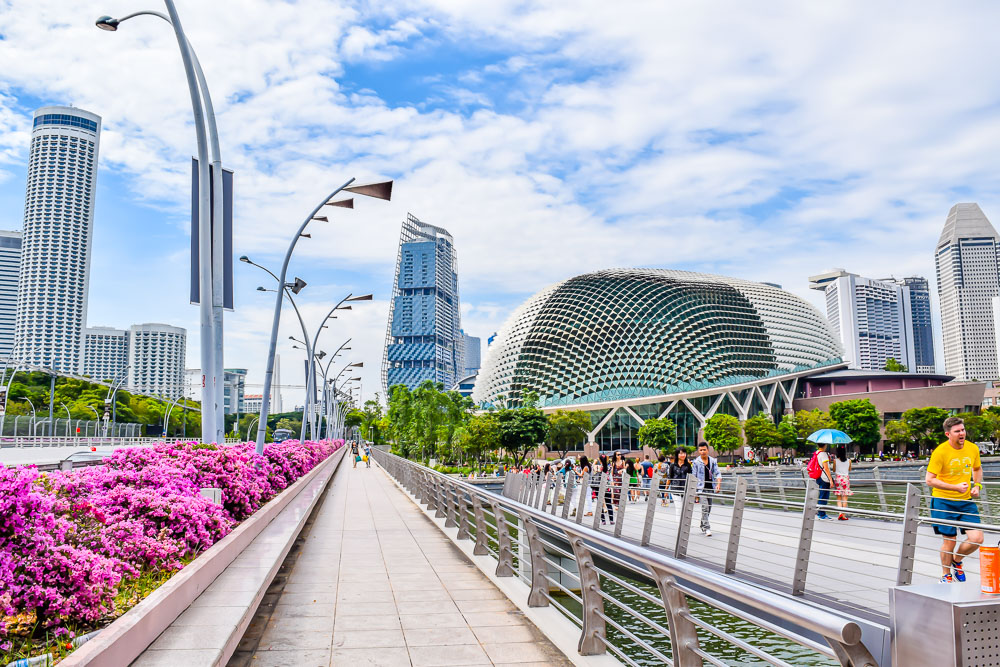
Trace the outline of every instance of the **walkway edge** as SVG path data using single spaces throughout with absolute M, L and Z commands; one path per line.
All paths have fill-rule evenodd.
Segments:
M 140 655 L 187 609 L 294 498 L 320 476 L 329 470 L 324 486 L 328 484 L 344 455 L 345 447 L 341 448 L 273 499 L 138 604 L 100 632 L 97 636 L 72 653 L 59 664 L 65 667 L 128 665 Z M 266 584 L 252 605 L 255 610 L 266 589 Z M 282 553 L 287 552 L 299 532 L 295 533 Z M 282 555 L 275 564 L 275 573 L 283 560 Z M 249 623 L 250 613 L 245 618 L 242 627 Z M 322 494 L 317 493 L 313 502 Z
M 551 607 L 528 607 L 527 601 L 531 589 L 516 577 L 499 578 L 495 575 L 496 561 L 489 555 L 479 556 L 473 554 L 474 540 L 457 540 L 458 528 L 445 528 L 445 519 L 435 519 L 433 511 L 429 511 L 417 502 L 405 487 L 400 484 L 379 465 L 379 470 L 431 521 L 446 535 L 449 539 L 539 630 L 571 662 L 579 667 L 618 667 L 623 664 L 610 654 L 594 656 L 583 656 L 578 653 L 578 641 L 581 633 L 580 628 L 567 619 L 560 611 Z

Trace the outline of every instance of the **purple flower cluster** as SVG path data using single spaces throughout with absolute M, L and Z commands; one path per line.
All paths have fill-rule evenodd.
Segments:
M 291 441 L 267 445 L 262 456 L 255 453 L 254 443 L 220 446 L 193 443 L 163 443 L 151 447 L 120 449 L 105 459 L 103 466 L 65 472 L 41 473 L 34 467 L 0 468 L 0 639 L 7 633 L 2 617 L 34 611 L 41 628 L 59 628 L 65 621 L 94 622 L 112 612 L 119 582 L 146 572 L 180 569 L 183 559 L 194 557 L 230 532 L 232 528 L 343 445 L 343 441 Z M 222 506 L 200 496 L 201 487 L 221 489 Z

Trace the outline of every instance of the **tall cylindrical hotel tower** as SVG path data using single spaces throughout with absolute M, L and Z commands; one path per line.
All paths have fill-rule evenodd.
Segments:
M 87 314 L 89 278 L 101 117 L 78 108 L 54 106 L 35 110 L 30 149 L 23 229 L 22 252 L 15 330 L 16 356 L 30 364 L 76 373 L 82 370 L 84 336 Z

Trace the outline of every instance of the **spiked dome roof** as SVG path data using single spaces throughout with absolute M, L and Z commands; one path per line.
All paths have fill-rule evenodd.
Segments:
M 842 352 L 826 319 L 806 301 L 773 285 L 708 274 L 658 269 L 609 269 L 573 277 L 542 290 L 519 307 L 498 332 L 497 338 L 488 350 L 472 396 L 477 405 L 518 404 L 524 390 L 536 391 L 543 406 L 569 405 L 657 396 L 740 383 L 839 363 Z

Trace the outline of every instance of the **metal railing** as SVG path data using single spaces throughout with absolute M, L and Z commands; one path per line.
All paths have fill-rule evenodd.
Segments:
M 64 447 L 98 447 L 113 446 L 117 447 L 126 446 L 147 445 L 164 441 L 164 438 L 146 437 L 115 436 L 104 437 L 96 436 L 90 437 L 40 436 L 0 436 L 0 448 Z
M 583 487 L 588 493 L 574 494 L 572 486 L 564 490 L 559 479 L 531 479 L 526 475 L 507 475 L 502 496 L 377 449 L 372 453 L 380 466 L 449 527 L 457 527 L 457 538 L 475 540 L 474 555 L 491 555 L 496 561 L 496 577 L 518 577 L 529 586 L 528 607 L 556 607 L 581 629 L 578 650 L 581 655 L 611 653 L 628 665 L 663 663 L 684 667 L 723 665 L 719 651 L 752 656 L 768 664 L 787 667 L 826 660 L 854 667 L 877 667 L 877 661 L 861 641 L 862 630 L 855 621 L 812 604 L 764 589 L 616 537 L 623 518 L 610 531 L 597 529 L 601 512 L 593 511 L 594 520 L 583 522 L 590 482 Z M 755 636 L 753 643 L 742 638 L 748 628 Z M 600 479 L 598 491 L 607 492 L 607 479 Z M 765 635 L 776 641 L 761 641 Z M 690 514 L 690 501 L 684 511 Z
M 800 475 L 767 479 L 762 475 L 723 476 L 720 492 L 698 493 L 698 480 L 691 475 L 685 480 L 640 479 L 639 485 L 615 475 L 578 476 L 510 474 L 502 492 L 510 498 L 633 543 L 777 590 L 812 599 L 881 624 L 889 618 L 889 590 L 893 586 L 937 581 L 942 575 L 940 560 L 941 538 L 933 533 L 934 526 L 1000 533 L 1000 482 L 985 482 L 979 502 L 982 524 L 972 524 L 933 517 L 930 491 L 921 480 L 882 480 L 876 470 L 870 486 L 860 488 L 844 507 L 837 507 L 833 496 L 824 505 L 816 481 Z M 978 556 L 971 556 L 963 563 L 968 577 L 979 577 Z

